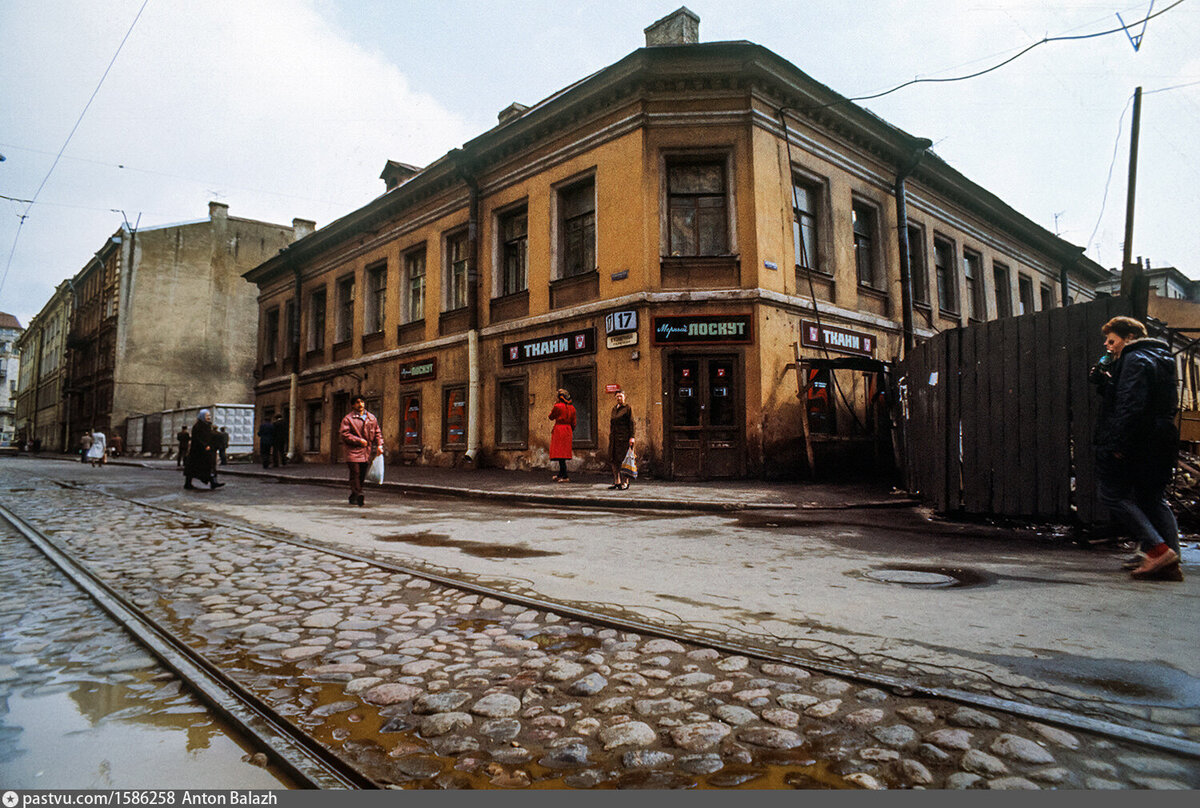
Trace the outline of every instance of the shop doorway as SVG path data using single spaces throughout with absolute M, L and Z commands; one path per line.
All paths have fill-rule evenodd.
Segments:
M 674 479 L 715 479 L 740 477 L 745 475 L 745 439 L 742 403 L 744 396 L 739 357 L 735 355 L 681 355 L 671 355 L 668 365 L 670 383 L 667 419 L 668 477 Z

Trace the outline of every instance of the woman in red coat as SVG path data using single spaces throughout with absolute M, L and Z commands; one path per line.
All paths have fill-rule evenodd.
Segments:
M 564 389 L 558 389 L 557 400 L 550 413 L 549 419 L 555 422 L 552 432 L 549 455 L 550 459 L 558 462 L 559 472 L 552 478 L 556 482 L 569 482 L 566 463 L 572 456 L 573 430 L 576 423 L 576 412 L 571 402 L 571 395 Z

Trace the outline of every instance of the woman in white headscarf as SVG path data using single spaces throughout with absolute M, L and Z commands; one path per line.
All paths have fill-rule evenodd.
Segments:
M 106 436 L 99 428 L 94 427 L 91 433 L 92 443 L 87 452 L 86 456 L 89 462 L 92 467 L 103 466 L 105 462 L 107 445 Z
M 185 489 L 194 489 L 192 482 L 193 478 L 210 485 L 210 488 L 215 489 L 224 485 L 216 480 L 215 453 L 215 430 L 211 427 L 212 417 L 210 410 L 201 409 L 193 428 L 187 456 L 184 465 Z

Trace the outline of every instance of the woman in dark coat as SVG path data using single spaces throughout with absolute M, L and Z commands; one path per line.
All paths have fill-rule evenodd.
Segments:
M 608 453 L 613 475 L 613 484 L 608 488 L 625 490 L 629 487 L 629 478 L 622 479 L 621 466 L 627 451 L 634 447 L 633 423 L 631 407 L 627 405 L 624 391 L 618 391 L 615 395 L 616 402 L 610 416 L 609 441 Z
M 216 434 L 211 425 L 212 416 L 209 410 L 205 409 L 200 411 L 192 431 L 191 440 L 188 447 L 188 454 L 184 464 L 185 489 L 194 489 L 192 482 L 193 478 L 210 485 L 210 488 L 215 489 L 224 485 L 216 480 L 215 456 Z
M 573 432 L 576 422 L 576 412 L 569 392 L 561 388 L 557 392 L 557 399 L 549 415 L 549 419 L 555 422 L 551 437 L 549 458 L 558 462 L 559 472 L 552 478 L 556 482 L 569 482 L 566 464 L 573 454 Z

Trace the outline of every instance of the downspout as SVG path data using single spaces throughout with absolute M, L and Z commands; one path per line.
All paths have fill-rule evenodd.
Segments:
M 293 270 L 294 276 L 294 314 L 292 322 L 288 324 L 292 358 L 292 366 L 290 375 L 288 429 L 286 460 L 294 462 L 295 454 L 295 429 L 297 410 L 298 380 L 300 364 L 299 326 L 301 318 L 301 305 L 302 283 L 300 269 L 296 266 Z
M 480 445 L 479 397 L 480 393 L 480 366 L 478 342 L 479 314 L 478 286 L 479 234 L 479 195 L 478 180 L 473 174 L 463 155 L 459 169 L 462 178 L 467 187 L 469 196 L 468 231 L 467 301 L 468 313 L 468 331 L 467 338 L 468 360 L 467 447 L 464 457 L 468 463 L 476 464 Z
M 1063 262 L 1060 266 L 1061 305 L 1065 307 L 1070 304 L 1069 291 L 1069 270 L 1078 266 L 1084 255 L 1086 248 L 1082 247 L 1076 247 L 1077 253 L 1068 260 Z
M 903 341 L 905 358 L 910 355 L 914 347 L 914 319 L 908 226 L 905 181 L 913 172 L 932 144 L 931 140 L 922 138 L 914 141 L 912 154 L 907 162 L 897 174 L 894 185 L 894 193 L 896 205 L 900 267 Z

